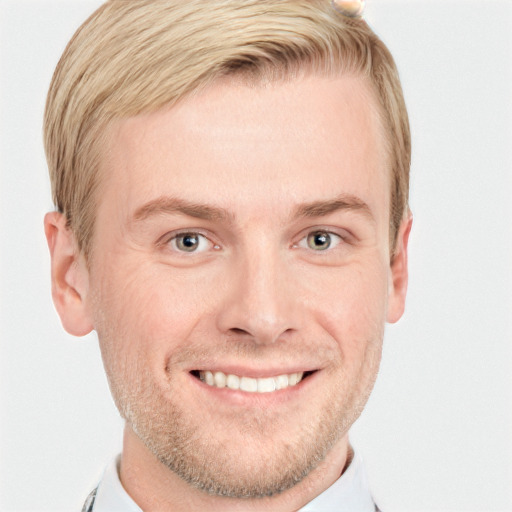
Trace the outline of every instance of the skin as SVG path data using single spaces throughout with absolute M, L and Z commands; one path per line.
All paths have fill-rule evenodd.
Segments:
M 390 175 L 374 95 L 361 77 L 327 78 L 313 75 L 299 80 L 252 87 L 225 79 L 170 109 L 119 121 L 114 125 L 101 170 L 104 179 L 90 259 L 87 266 L 60 214 L 50 212 L 44 221 L 52 259 L 53 298 L 66 330 L 79 336 L 96 329 L 111 390 L 126 424 L 120 478 L 125 488 L 143 510 L 176 511 L 195 510 L 294 511 L 313 499 L 339 477 L 348 460 L 348 429 L 364 407 L 378 371 L 385 322 L 396 322 L 403 313 L 407 283 L 407 242 L 412 218 L 403 219 L 394 251 L 389 247 Z M 302 371 L 315 372 L 296 386 L 263 395 L 207 386 L 190 372 L 197 370 L 215 370 L 253 377 L 265 377 Z M 197 233 L 200 243 L 193 252 L 182 251 L 182 233 Z M 315 244 L 319 231 L 331 244 Z

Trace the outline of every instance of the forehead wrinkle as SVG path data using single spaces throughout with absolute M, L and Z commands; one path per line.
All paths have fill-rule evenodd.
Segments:
M 133 216 L 133 221 L 138 222 L 142 221 L 154 216 L 164 214 L 182 214 L 187 216 L 205 220 L 220 221 L 233 221 L 233 215 L 225 209 L 216 206 L 189 201 L 179 198 L 166 196 L 162 196 L 146 203 L 137 209 Z
M 358 212 L 373 222 L 375 222 L 375 218 L 368 204 L 356 196 L 343 194 L 335 198 L 328 200 L 321 200 L 308 203 L 304 203 L 298 206 L 294 212 L 293 217 L 298 218 L 303 218 L 320 217 L 339 211 L 351 211 Z

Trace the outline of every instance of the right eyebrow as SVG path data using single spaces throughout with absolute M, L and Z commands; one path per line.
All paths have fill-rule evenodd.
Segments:
M 133 216 L 134 222 L 139 222 L 154 216 L 165 214 L 182 214 L 191 217 L 207 220 L 232 220 L 232 215 L 226 209 L 211 205 L 192 202 L 178 198 L 166 196 L 162 196 L 146 203 L 137 209 Z

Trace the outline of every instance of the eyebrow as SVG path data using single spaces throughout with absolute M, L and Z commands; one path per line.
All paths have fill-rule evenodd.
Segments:
M 232 215 L 226 209 L 214 206 L 192 202 L 178 198 L 165 196 L 157 198 L 145 204 L 136 210 L 133 216 L 133 220 L 137 222 L 145 220 L 151 217 L 163 214 L 173 214 L 177 213 L 196 218 L 206 220 L 232 220 Z
M 372 221 L 375 221 L 374 215 L 366 202 L 355 196 L 343 194 L 331 200 L 322 200 L 309 203 L 305 203 L 298 206 L 295 211 L 293 217 L 301 218 L 321 217 L 341 210 L 358 212 Z
M 148 202 L 137 209 L 133 216 L 135 222 L 143 221 L 151 217 L 164 214 L 180 214 L 204 220 L 221 221 L 233 221 L 234 215 L 224 208 L 210 205 L 192 202 L 179 198 L 163 196 Z M 331 200 L 320 200 L 308 203 L 304 203 L 297 206 L 291 218 L 308 218 L 321 217 L 341 210 L 358 212 L 373 221 L 375 220 L 370 208 L 366 203 L 356 196 L 343 194 Z

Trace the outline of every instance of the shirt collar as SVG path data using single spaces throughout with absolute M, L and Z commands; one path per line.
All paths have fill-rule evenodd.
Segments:
M 93 510 L 95 512 L 142 512 L 142 510 L 133 500 L 124 489 L 119 478 L 119 466 L 121 455 L 118 455 L 107 467 L 97 489 Z
M 356 453 L 348 467 L 337 481 L 313 500 L 302 508 L 298 512 L 339 512 L 344 509 L 353 512 L 375 512 L 376 508 L 370 492 L 361 456 Z M 118 475 L 120 456 L 119 454 L 106 469 L 97 490 L 93 508 L 94 512 L 142 512 L 141 508 L 136 504 L 123 488 Z
M 298 511 L 301 512 L 339 512 L 346 510 L 352 512 L 374 512 L 377 510 L 369 489 L 362 459 L 360 455 L 355 453 L 351 462 L 339 479 L 322 493 Z

